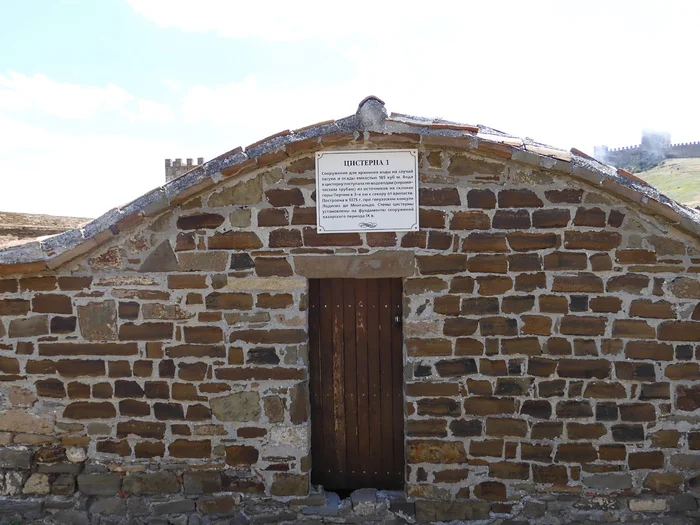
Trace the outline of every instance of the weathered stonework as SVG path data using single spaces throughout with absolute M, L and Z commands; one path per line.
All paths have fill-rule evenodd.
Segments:
M 90 516 L 112 515 L 116 523 L 141 516 L 248 516 L 267 505 L 276 521 L 300 519 L 314 500 L 334 517 L 375 516 L 435 521 L 613 514 L 668 516 L 697 512 L 694 495 L 700 485 L 700 305 L 700 241 L 634 202 L 621 201 L 620 192 L 574 177 L 562 151 L 533 166 L 530 149 L 506 158 L 504 144 L 485 146 L 465 130 L 463 135 L 360 133 L 329 136 L 286 150 L 272 148 L 254 162 L 217 172 L 213 182 L 172 199 L 173 205 L 103 238 L 92 249 L 36 276 L 28 270 L 8 273 L 0 280 L 0 395 L 0 508 L 6 515 L 30 517 L 50 513 L 66 522 L 87 523 Z M 308 403 L 308 356 L 307 277 L 403 277 L 404 289 L 406 467 L 405 496 L 414 504 L 387 499 L 334 503 L 310 490 L 310 411 Z M 316 234 L 313 151 L 323 148 L 378 148 L 415 146 L 420 152 L 420 232 L 381 234 Z M 92 498 L 88 507 L 74 500 L 76 491 Z

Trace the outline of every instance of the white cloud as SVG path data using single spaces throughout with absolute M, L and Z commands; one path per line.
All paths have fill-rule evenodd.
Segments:
M 35 110 L 51 116 L 68 119 L 85 119 L 93 117 L 102 112 L 116 113 L 134 120 L 161 121 L 171 120 L 173 116 L 169 106 L 152 101 L 138 99 L 118 86 L 110 84 L 104 87 L 69 83 L 56 81 L 42 74 L 28 76 L 10 70 L 6 75 L 0 75 L 0 109 L 9 112 L 17 112 Z
M 54 132 L 0 115 L 0 163 L 2 167 L 0 198 L 0 210 L 33 213 L 96 217 L 113 207 L 124 204 L 164 182 L 163 160 L 171 151 L 177 151 L 177 146 L 159 141 L 104 134 L 72 135 Z

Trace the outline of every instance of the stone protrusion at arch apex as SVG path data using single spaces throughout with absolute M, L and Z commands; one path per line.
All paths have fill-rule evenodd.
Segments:
M 698 513 L 695 497 L 700 478 L 700 433 L 693 428 L 700 406 L 700 313 L 698 213 L 667 199 L 647 185 L 579 153 L 559 150 L 484 127 L 386 112 L 382 101 L 371 96 L 349 117 L 283 133 L 221 155 L 160 188 L 77 229 L 0 251 L 0 516 L 4 519 L 50 519 L 65 523 L 192 522 L 317 519 L 414 519 L 418 521 L 505 520 L 648 519 L 680 524 Z M 314 329 L 325 338 L 337 317 L 313 317 L 326 298 L 342 292 L 344 313 L 356 311 L 375 280 L 401 284 L 400 300 L 390 304 L 400 315 L 375 317 L 402 334 L 397 361 L 380 361 L 376 370 L 397 370 L 401 388 L 379 403 L 378 415 L 396 399 L 404 456 L 400 493 L 361 491 L 345 502 L 317 490 L 313 483 L 318 448 L 341 442 L 314 436 L 313 418 L 337 417 L 351 437 L 347 407 L 361 399 L 363 378 L 343 384 L 343 418 L 337 404 L 341 383 L 330 392 L 332 407 L 321 402 L 312 375 L 319 362 L 334 379 L 344 363 L 375 356 L 356 336 L 329 340 L 343 354 L 315 355 Z M 418 150 L 420 231 L 321 233 L 316 230 L 315 152 L 382 148 Z M 348 315 L 342 326 L 371 327 L 362 317 Z

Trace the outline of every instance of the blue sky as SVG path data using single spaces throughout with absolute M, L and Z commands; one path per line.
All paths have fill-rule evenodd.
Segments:
M 511 1 L 355 2 L 343 5 L 325 1 L 265 2 L 250 6 L 223 0 L 0 0 L 0 15 L 4 22 L 0 38 L 0 210 L 95 217 L 163 183 L 163 158 L 203 156 L 208 159 L 234 147 L 249 144 L 275 132 L 353 113 L 359 101 L 369 93 L 382 97 L 391 111 L 483 124 L 562 147 L 591 150 L 596 143 L 617 146 L 637 143 L 643 127 L 670 131 L 675 142 L 700 140 L 700 105 L 697 101 L 699 76 L 694 57 L 700 44 L 696 26 L 700 16 L 699 2 L 686 1 Z

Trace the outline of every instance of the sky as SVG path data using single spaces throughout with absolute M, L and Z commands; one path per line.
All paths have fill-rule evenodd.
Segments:
M 592 153 L 594 144 L 615 147 L 638 144 L 643 128 L 670 132 L 673 142 L 700 141 L 699 70 L 698 66 L 700 2 L 676 0 L 508 0 L 356 1 L 343 3 L 324 1 L 131 0 L 0 0 L 0 200 L 0 211 L 96 217 L 164 183 L 164 158 L 210 158 L 281 131 L 353 114 L 365 95 L 380 96 L 390 111 L 484 125 L 567 149 L 574 147 Z

